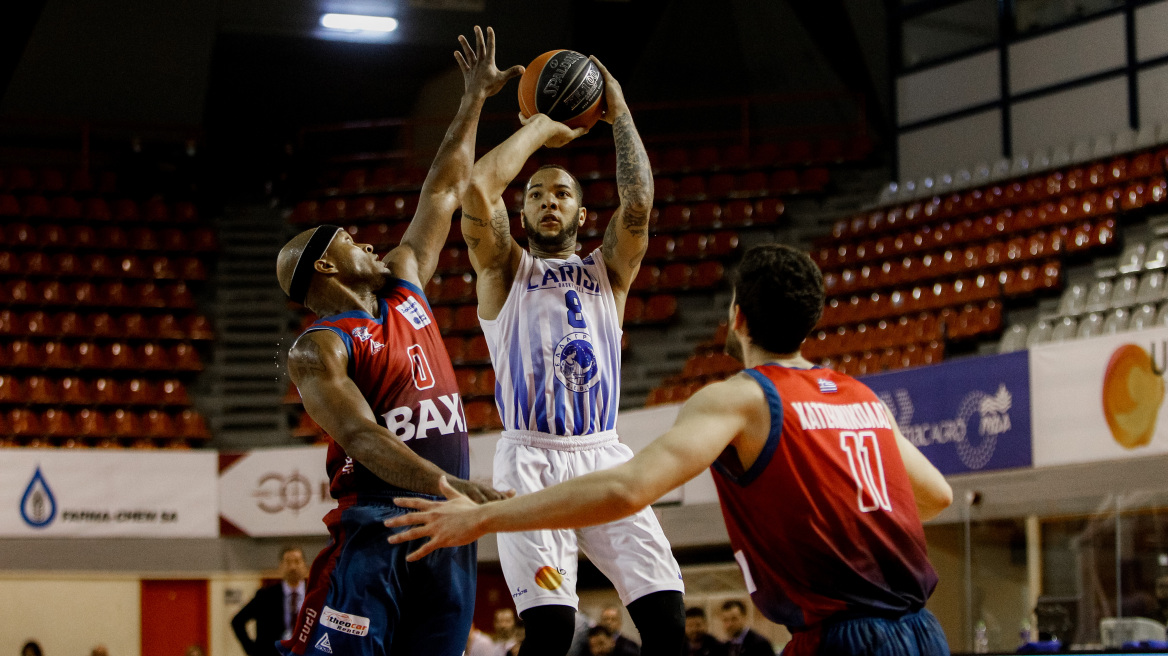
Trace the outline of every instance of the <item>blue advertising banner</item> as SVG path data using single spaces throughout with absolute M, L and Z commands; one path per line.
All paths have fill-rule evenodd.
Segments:
M 862 377 L 861 381 L 875 391 L 890 409 L 904 434 L 944 474 L 949 475 L 1032 466 L 1029 354 L 1025 351 L 954 361 L 907 371 L 896 371 Z

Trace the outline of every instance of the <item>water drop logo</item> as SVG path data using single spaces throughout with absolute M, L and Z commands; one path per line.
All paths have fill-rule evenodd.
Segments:
M 22 497 L 20 507 L 22 517 L 26 523 L 35 528 L 43 528 L 50 524 L 55 518 L 57 511 L 56 501 L 39 467 L 35 472 Z

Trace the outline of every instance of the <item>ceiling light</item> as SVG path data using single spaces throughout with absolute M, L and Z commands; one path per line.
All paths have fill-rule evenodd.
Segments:
M 378 32 L 386 33 L 396 30 L 398 23 L 397 19 L 391 17 L 330 13 L 322 15 L 320 23 L 323 27 L 331 29 L 349 31 Z

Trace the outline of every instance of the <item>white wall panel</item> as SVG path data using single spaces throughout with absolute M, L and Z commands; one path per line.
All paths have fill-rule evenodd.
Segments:
M 77 574 L 76 578 L 47 575 L 33 575 L 19 579 L 0 579 L 0 653 L 17 654 L 25 640 L 36 639 L 48 655 L 87 655 L 94 646 L 104 644 L 115 656 L 138 656 L 140 652 L 140 583 L 137 577 L 107 579 L 98 575 Z
M 1012 109 L 1012 142 L 1014 152 L 1030 152 L 1038 148 L 1069 144 L 1078 139 L 1115 132 L 1128 126 L 1127 84 L 1125 76 L 1118 76 L 1098 83 L 1015 104 Z
M 1140 120 L 1142 125 L 1152 125 L 1156 123 L 1168 123 L 1168 65 L 1141 70 L 1138 74 L 1139 104 Z
M 903 180 L 920 178 L 941 171 L 949 171 L 969 167 L 976 162 L 992 162 L 1001 156 L 1001 123 L 1000 112 L 996 109 L 956 120 L 900 134 L 898 141 L 900 169 L 899 178 Z
M 1168 54 L 1168 1 L 1138 7 L 1135 12 L 1135 21 L 1137 49 L 1137 58 L 1141 61 Z
M 999 54 L 996 50 L 900 77 L 897 81 L 897 102 L 898 124 L 904 125 L 996 100 L 1000 95 Z
M 1123 66 L 1126 62 L 1124 18 L 1121 14 L 1020 42 L 1010 46 L 1008 55 L 1011 93 L 1017 94 Z

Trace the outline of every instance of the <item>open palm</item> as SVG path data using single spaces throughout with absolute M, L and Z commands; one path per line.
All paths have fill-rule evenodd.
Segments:
M 469 91 L 475 89 L 482 91 L 486 96 L 491 96 L 499 92 L 509 80 L 524 73 L 524 66 L 514 66 L 504 71 L 500 71 L 495 64 L 495 36 L 492 28 L 488 27 L 485 36 L 480 27 L 475 26 L 475 44 L 473 48 L 464 36 L 458 36 L 462 51 L 455 51 L 454 56 L 463 74 L 465 89 Z

